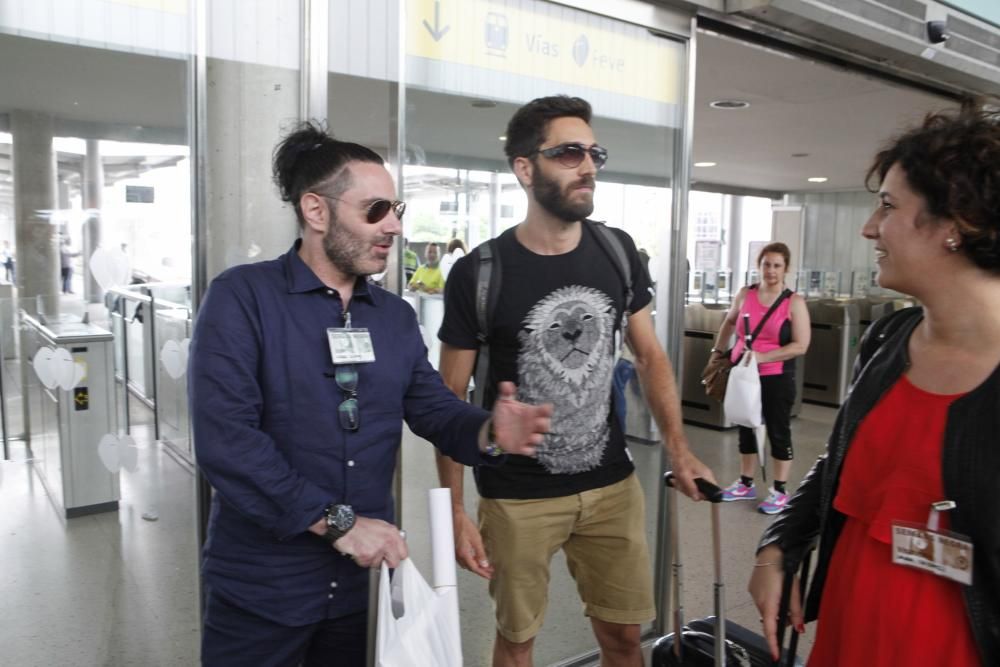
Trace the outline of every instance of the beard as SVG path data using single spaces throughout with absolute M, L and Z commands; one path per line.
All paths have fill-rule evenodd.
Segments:
M 568 223 L 577 222 L 589 216 L 593 211 L 594 207 L 592 197 L 578 203 L 571 203 L 563 190 L 561 190 L 558 182 L 545 176 L 536 165 L 531 182 L 535 200 L 547 211 L 559 219 Z M 570 184 L 566 187 L 567 191 L 582 185 L 594 187 L 594 178 L 584 178 Z
M 374 237 L 368 240 L 359 237 L 331 218 L 330 226 L 323 238 L 323 248 L 326 255 L 333 265 L 346 274 L 352 276 L 367 276 L 385 271 L 387 261 L 369 255 L 374 244 L 391 243 L 392 237 Z

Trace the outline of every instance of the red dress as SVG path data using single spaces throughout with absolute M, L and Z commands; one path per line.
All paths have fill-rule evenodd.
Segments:
M 834 507 L 848 517 L 834 549 L 820 607 L 816 640 L 809 659 L 809 667 L 876 665 L 981 665 L 959 583 L 891 562 L 891 526 L 894 521 L 926 523 L 931 503 L 945 499 L 941 471 L 942 451 L 948 406 L 961 395 L 937 395 L 918 389 L 903 375 L 861 422 L 844 463 Z M 948 529 L 947 511 L 942 513 L 940 529 Z

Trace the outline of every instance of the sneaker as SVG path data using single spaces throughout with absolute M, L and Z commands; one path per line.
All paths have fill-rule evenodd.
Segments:
M 763 513 L 771 515 L 780 513 L 785 507 L 788 501 L 788 494 L 779 492 L 773 488 L 769 488 L 769 497 L 759 505 L 758 510 Z
M 723 489 L 722 500 L 727 502 L 741 500 L 756 500 L 756 486 L 745 486 L 740 479 Z

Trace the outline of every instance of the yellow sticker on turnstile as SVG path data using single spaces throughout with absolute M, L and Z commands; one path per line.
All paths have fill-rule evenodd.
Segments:
M 75 411 L 85 411 L 89 409 L 89 391 L 87 387 L 78 387 L 73 388 L 73 402 Z

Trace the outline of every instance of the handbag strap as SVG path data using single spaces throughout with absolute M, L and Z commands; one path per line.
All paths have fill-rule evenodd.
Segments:
M 759 334 L 769 318 L 776 310 L 785 299 L 791 296 L 792 291 L 786 288 L 772 304 L 756 327 L 753 332 L 749 334 L 749 340 L 746 345 L 747 349 L 751 349 L 752 343 Z M 744 320 L 746 330 L 749 328 L 748 318 Z

